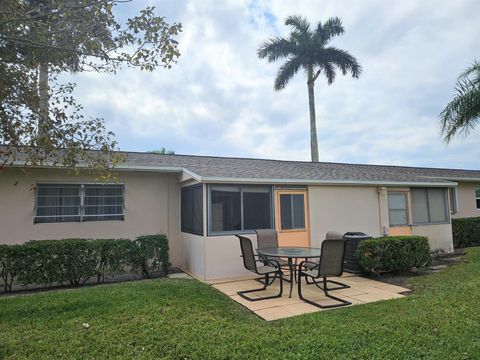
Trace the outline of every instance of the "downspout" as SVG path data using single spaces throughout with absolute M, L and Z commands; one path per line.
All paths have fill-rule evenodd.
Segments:
M 378 201 L 379 213 L 380 233 L 383 237 L 384 236 L 388 235 L 389 231 L 388 208 L 388 197 L 387 188 L 385 187 L 378 187 L 377 192 L 378 190 Z

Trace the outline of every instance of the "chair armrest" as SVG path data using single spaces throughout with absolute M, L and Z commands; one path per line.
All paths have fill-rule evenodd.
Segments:
M 280 264 L 277 260 L 273 259 L 267 259 L 269 260 L 264 259 L 260 260 L 257 260 L 255 261 L 264 264 L 266 262 L 276 268 L 281 269 Z
M 305 260 L 301 262 L 298 267 L 298 271 L 301 272 L 302 272 L 302 268 L 304 268 L 305 264 L 310 264 L 314 265 L 314 269 L 318 267 L 319 265 L 319 263 L 314 262 L 307 260 Z

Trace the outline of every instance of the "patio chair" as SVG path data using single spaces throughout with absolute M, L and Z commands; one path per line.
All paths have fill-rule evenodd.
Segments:
M 256 301 L 277 298 L 282 296 L 283 292 L 283 275 L 278 261 L 274 259 L 269 259 L 267 265 L 265 265 L 265 259 L 257 259 L 253 251 L 252 243 L 250 239 L 240 235 L 235 235 L 239 238 L 243 261 L 245 268 L 250 271 L 262 276 L 264 279 L 262 283 L 264 286 L 260 288 L 236 292 L 238 295 L 247 300 L 252 301 Z M 254 298 L 249 297 L 245 294 L 267 290 L 267 287 L 273 284 L 278 277 L 280 280 L 280 289 L 278 294 L 276 295 Z M 257 264 L 261 264 L 263 266 L 257 266 Z M 269 276 L 273 274 L 273 277 Z
M 329 231 L 326 233 L 325 240 L 343 239 L 343 235 L 340 233 L 336 231 Z M 309 263 L 305 263 L 304 266 L 307 269 L 312 270 L 318 267 L 319 265 L 318 259 L 315 260 L 317 261 L 310 261 Z M 311 285 L 314 281 L 312 279 L 311 283 L 308 277 L 306 279 L 306 283 Z
M 257 237 L 257 248 L 260 249 L 278 247 L 278 232 L 274 229 L 258 229 L 255 230 Z M 259 258 L 264 259 L 267 264 L 269 259 L 274 259 L 279 263 L 281 268 L 285 268 L 289 270 L 288 261 L 284 259 L 275 257 L 271 257 L 260 255 Z M 256 279 L 256 280 L 263 283 L 263 278 Z M 283 279 L 288 282 L 288 279 Z
M 343 272 L 344 256 L 346 240 L 342 239 L 329 239 L 323 241 L 320 260 L 318 264 L 308 261 L 304 261 L 299 265 L 298 274 L 298 296 L 304 301 L 315 306 L 322 308 L 332 308 L 350 305 L 350 302 L 330 294 L 329 291 L 351 288 L 350 286 L 339 282 L 326 279 L 329 277 L 337 277 L 341 276 Z M 310 278 L 317 287 L 321 289 L 328 298 L 338 301 L 338 304 L 326 305 L 322 305 L 315 302 L 304 297 L 302 291 L 302 276 L 306 280 Z M 337 285 L 336 287 L 328 288 L 328 284 L 333 284 Z M 311 267 L 308 265 L 316 265 Z

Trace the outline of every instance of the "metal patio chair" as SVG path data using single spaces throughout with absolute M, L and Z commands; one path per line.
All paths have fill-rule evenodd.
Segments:
M 274 229 L 259 229 L 255 230 L 257 237 L 257 249 L 271 248 L 278 247 L 278 232 Z M 287 260 L 281 258 L 264 256 L 263 254 L 258 257 L 265 260 L 268 264 L 268 260 L 272 259 L 277 261 L 280 265 L 280 267 L 286 269 L 290 270 L 289 265 Z M 263 283 L 263 278 L 256 279 L 256 280 Z M 283 280 L 289 282 L 288 278 Z
M 329 277 L 338 277 L 342 275 L 343 271 L 344 258 L 346 239 L 334 239 L 324 240 L 322 243 L 320 260 L 318 264 L 307 260 L 300 263 L 298 271 L 298 296 L 304 301 L 315 306 L 322 308 L 332 308 L 350 305 L 350 302 L 330 294 L 329 291 L 351 288 L 350 286 L 339 282 L 326 279 Z M 302 276 L 306 281 L 310 278 L 317 287 L 321 289 L 328 298 L 338 301 L 338 304 L 326 305 L 322 305 L 315 302 L 304 297 L 302 293 Z M 327 284 L 333 284 L 338 286 L 329 288 Z
M 267 266 L 265 259 L 256 259 L 253 249 L 252 243 L 250 239 L 240 235 L 235 235 L 239 238 L 243 261 L 244 265 L 246 269 L 259 275 L 263 276 L 263 287 L 260 288 L 236 292 L 238 295 L 247 300 L 252 301 L 256 301 L 277 298 L 282 296 L 283 292 L 283 274 L 278 261 L 274 259 L 268 259 Z M 263 291 L 267 289 L 267 287 L 273 284 L 278 277 L 280 280 L 280 289 L 278 294 L 276 295 L 254 298 L 247 296 L 248 293 Z M 261 264 L 261 266 L 257 266 L 257 264 Z
M 342 234 L 336 231 L 329 231 L 326 233 L 325 240 L 343 239 L 344 238 Z M 312 270 L 318 267 L 319 265 L 319 259 L 316 259 L 316 261 L 310 261 L 309 263 L 305 263 L 304 266 L 307 269 Z M 315 281 L 310 281 L 308 277 L 306 278 L 306 282 L 307 284 L 311 284 Z

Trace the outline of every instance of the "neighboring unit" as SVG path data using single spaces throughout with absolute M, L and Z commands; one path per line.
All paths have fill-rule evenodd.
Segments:
M 171 263 L 202 279 L 206 280 L 247 275 L 240 257 L 240 248 L 235 234 L 246 234 L 256 244 L 255 229 L 277 228 L 279 244 L 319 247 L 328 230 L 362 232 L 375 237 L 385 235 L 423 235 L 429 238 L 431 251 L 453 251 L 451 218 L 480 216 L 480 171 L 330 163 L 322 163 L 141 153 L 126 152 L 126 162 L 117 167 L 119 181 L 111 184 L 98 183 L 89 175 L 67 175 L 64 170 L 56 168 L 30 168 L 26 173 L 19 168 L 6 168 L 0 175 L 0 244 L 11 244 L 40 239 L 85 238 L 131 238 L 144 234 L 164 233 L 169 237 Z

